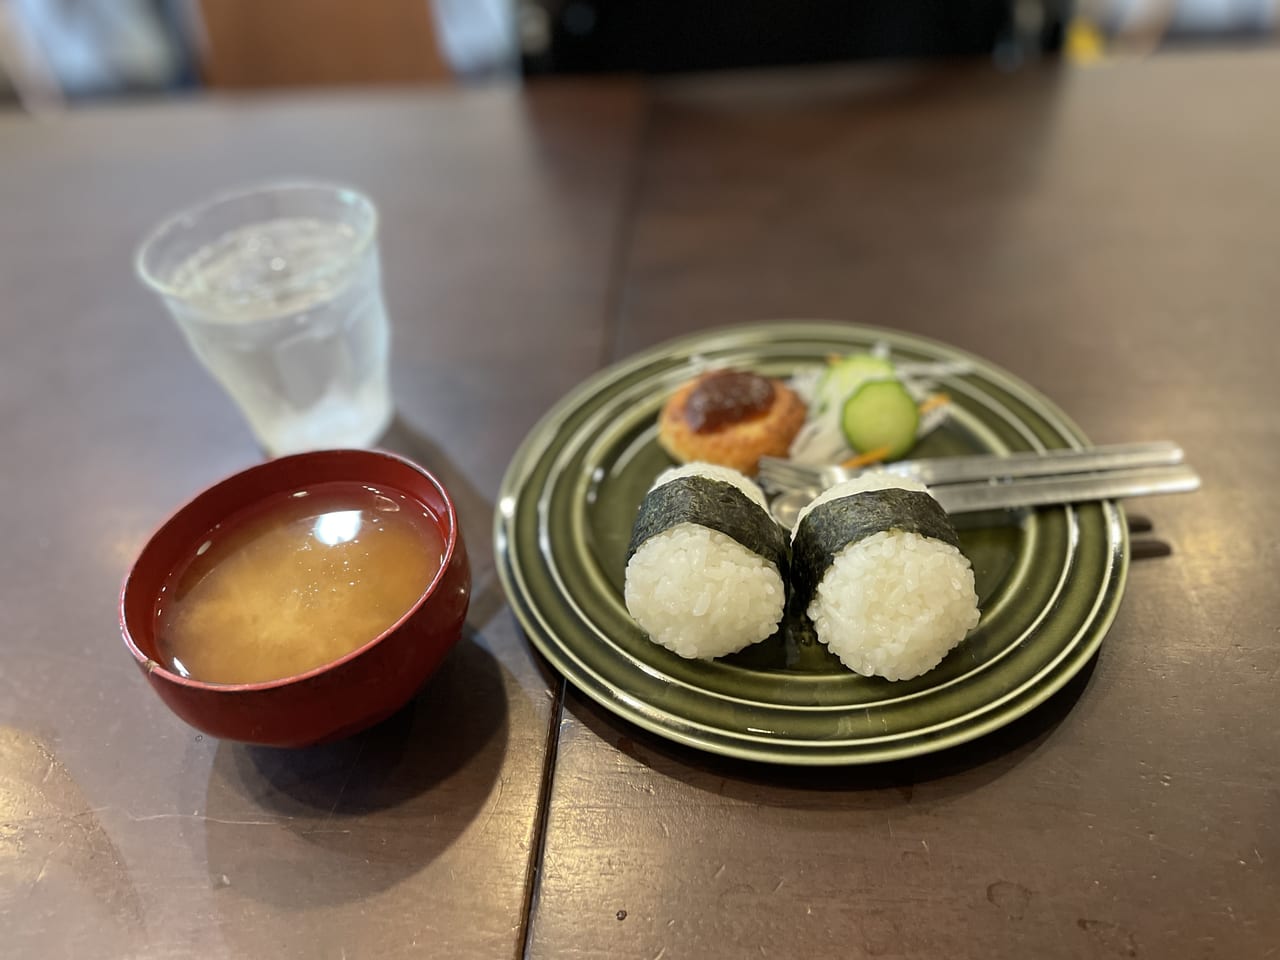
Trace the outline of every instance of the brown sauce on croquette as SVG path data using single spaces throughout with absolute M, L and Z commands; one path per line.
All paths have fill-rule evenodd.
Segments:
M 699 434 L 710 433 L 738 423 L 764 415 L 771 407 L 774 397 L 774 387 L 770 380 L 754 373 L 723 370 L 708 374 L 701 378 L 687 399 L 683 415 L 690 429 Z

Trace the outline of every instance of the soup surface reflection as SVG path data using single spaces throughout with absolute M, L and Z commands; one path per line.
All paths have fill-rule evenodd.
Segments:
M 430 584 L 442 564 L 445 543 L 432 514 L 422 503 L 397 491 L 351 483 L 329 483 L 287 494 L 215 528 L 168 582 L 157 606 L 157 637 L 163 664 L 178 674 L 213 683 L 261 682 L 292 676 L 333 661 L 373 640 L 408 612 Z

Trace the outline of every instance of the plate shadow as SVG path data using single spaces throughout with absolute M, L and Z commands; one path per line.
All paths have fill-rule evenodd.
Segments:
M 895 807 L 911 801 L 916 786 L 928 784 L 933 799 L 966 793 L 999 778 L 1046 743 L 1088 687 L 1097 662 L 1096 654 L 1063 688 L 1028 713 L 1001 728 L 972 741 L 931 754 L 875 764 L 823 767 L 796 767 L 732 758 L 709 753 L 670 741 L 617 718 L 597 704 L 572 690 L 566 698 L 566 710 L 597 736 L 655 772 L 702 791 L 772 806 L 795 806 L 798 802 L 805 807 Z

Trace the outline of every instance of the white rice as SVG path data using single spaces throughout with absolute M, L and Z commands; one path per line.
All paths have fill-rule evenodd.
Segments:
M 775 633 L 785 608 L 786 592 L 777 566 L 720 532 L 692 523 L 682 523 L 647 540 L 636 550 L 627 567 L 623 599 L 632 616 L 653 641 L 685 658 L 714 658 L 734 653 Z M 767 501 L 754 482 L 731 468 L 695 463 L 665 471 L 654 484 L 654 488 L 682 476 L 702 476 L 731 483 L 765 510 Z
M 890 680 L 911 679 L 935 667 L 980 621 L 973 572 L 968 560 L 954 546 L 913 533 L 892 530 L 878 533 L 843 548 L 825 573 L 807 610 L 818 637 L 848 668 L 864 676 L 880 676 Z M 824 492 L 800 513 L 801 520 L 814 506 L 855 493 L 894 487 L 927 492 L 925 485 L 882 473 L 862 476 Z

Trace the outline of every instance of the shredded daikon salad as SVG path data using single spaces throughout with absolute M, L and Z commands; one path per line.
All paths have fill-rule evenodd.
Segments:
M 826 368 L 810 368 L 795 372 L 788 384 L 805 402 L 809 410 L 808 418 L 790 446 L 789 457 L 799 463 L 818 465 L 837 463 L 860 465 L 878 461 L 877 451 L 855 451 L 847 440 L 841 421 L 844 402 L 865 382 L 875 379 L 897 379 L 918 404 L 919 418 L 916 434 L 917 442 L 937 428 L 951 415 L 950 398 L 938 389 L 940 379 L 972 373 L 972 365 L 964 361 L 893 362 L 888 344 L 879 341 L 868 353 L 870 357 L 890 363 L 892 371 L 870 372 L 861 380 L 838 384 L 839 393 L 833 395 L 831 384 L 823 384 Z

